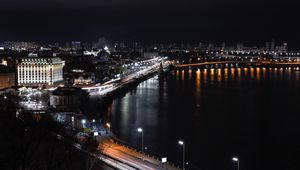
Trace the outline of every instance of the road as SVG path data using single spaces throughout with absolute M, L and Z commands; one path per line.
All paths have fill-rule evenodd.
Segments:
M 102 139 L 101 143 L 100 143 L 98 148 L 102 153 L 127 164 L 137 169 L 146 170 L 156 170 L 160 169 L 165 170 L 179 170 L 179 168 L 172 166 L 168 164 L 164 164 L 163 167 L 160 160 L 160 158 L 155 158 L 151 156 L 142 154 L 141 152 L 135 150 L 114 142 L 112 139 L 106 138 L 107 139 Z
M 207 62 L 196 63 L 184 64 L 178 64 L 174 66 L 177 67 L 181 67 L 198 66 L 214 64 L 227 64 L 244 63 L 252 63 L 256 64 L 254 63 L 261 64 L 268 64 L 273 65 L 271 64 L 278 65 L 300 65 L 300 62 L 279 62 L 263 61 L 211 61 Z
M 82 89 L 86 90 L 91 93 L 89 94 L 95 96 L 104 96 L 109 93 L 117 89 L 122 87 L 125 84 L 129 83 L 137 78 L 139 78 L 142 76 L 150 74 L 159 70 L 160 66 L 160 63 L 156 63 L 148 67 L 135 72 L 131 73 L 120 79 L 120 83 L 116 83 L 112 82 L 110 83 L 106 83 L 103 85 L 95 85 L 83 87 Z M 170 63 L 168 62 L 164 65 L 168 65 Z
M 106 164 L 116 169 L 121 170 L 138 170 L 128 165 L 127 164 L 120 161 L 118 161 L 110 157 L 106 156 L 102 154 L 96 153 L 92 153 L 82 148 L 82 145 L 78 143 L 72 141 L 64 137 L 59 134 L 52 132 L 53 134 L 57 136 L 57 139 L 61 140 L 68 143 L 77 149 L 90 156 L 105 163 Z

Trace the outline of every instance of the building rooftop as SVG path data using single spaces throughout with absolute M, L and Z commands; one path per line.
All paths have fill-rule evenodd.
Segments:
M 63 62 L 60 58 L 56 57 L 28 57 L 24 58 L 21 58 L 21 63 L 26 63 L 24 64 L 29 63 L 29 64 L 32 63 L 36 63 L 45 64 L 52 63 L 54 64 L 63 63 Z
M 75 95 L 81 92 L 82 91 L 81 88 L 75 87 L 58 87 L 57 89 L 52 92 L 52 94 L 58 96 L 62 96 Z

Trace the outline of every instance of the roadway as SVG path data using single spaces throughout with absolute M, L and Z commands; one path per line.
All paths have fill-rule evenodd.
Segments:
M 178 68 L 181 67 L 198 66 L 208 65 L 219 64 L 248 64 L 246 63 L 253 64 L 261 64 L 278 65 L 300 65 L 300 62 L 280 62 L 264 61 L 214 61 L 210 62 L 204 62 L 198 63 L 182 64 L 177 64 L 174 66 Z
M 225 64 L 240 63 L 255 63 L 257 62 L 243 61 L 215 61 L 211 62 L 205 62 L 197 63 L 183 64 L 179 64 L 174 66 L 177 67 L 182 67 L 197 66 L 209 65 L 214 64 Z
M 57 139 L 61 140 L 68 143 L 77 149 L 90 156 L 105 163 L 106 164 L 116 169 L 121 170 L 137 170 L 137 169 L 130 166 L 125 163 L 118 161 L 108 156 L 102 154 L 94 153 L 88 151 L 84 149 L 83 148 L 81 144 L 74 142 L 56 133 L 52 132 L 53 134 L 57 136 Z
M 160 63 L 156 63 L 152 65 L 140 70 L 129 74 L 120 79 L 118 79 L 119 83 L 115 83 L 115 81 L 111 81 L 110 83 L 106 83 L 102 85 L 95 85 L 83 87 L 82 89 L 86 90 L 91 93 L 89 94 L 95 96 L 93 95 L 103 96 L 121 87 L 125 84 L 129 83 L 137 78 L 139 78 L 142 76 L 144 76 L 152 73 L 158 71 L 160 67 Z M 170 64 L 168 63 L 168 61 L 166 65 Z
M 120 144 L 116 143 L 111 139 L 109 138 L 105 138 L 107 139 L 102 139 L 99 145 L 98 150 L 104 154 L 114 158 L 115 159 L 119 161 L 127 164 L 137 169 L 144 170 L 155 170 L 159 169 L 166 170 L 180 170 L 180 168 L 175 167 L 165 163 L 165 164 L 162 165 L 160 158 L 155 158 L 148 155 L 143 154 L 140 152 Z

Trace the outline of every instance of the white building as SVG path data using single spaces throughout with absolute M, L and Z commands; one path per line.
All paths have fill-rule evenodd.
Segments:
M 45 84 L 52 85 L 57 82 L 63 81 L 63 73 L 64 61 L 57 57 L 41 58 L 35 57 L 37 58 L 22 58 L 18 64 L 17 67 L 18 85 L 40 85 Z

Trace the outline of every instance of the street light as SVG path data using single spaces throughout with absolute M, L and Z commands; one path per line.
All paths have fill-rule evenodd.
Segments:
M 106 123 L 107 128 L 108 126 L 109 132 L 111 127 L 110 123 Z M 107 131 L 106 130 L 106 132 L 107 132 Z
M 183 166 L 183 170 L 185 170 L 185 145 L 184 141 L 180 140 L 178 142 L 179 145 L 183 146 L 183 163 L 182 161 Z
M 84 119 L 83 118 L 81 122 L 82 124 L 82 128 L 86 128 L 85 127 L 86 120 Z
M 138 132 L 142 134 L 142 158 L 143 160 L 144 150 L 144 141 L 143 137 L 144 139 L 143 134 L 143 129 L 141 128 L 136 129 L 138 130 Z
M 238 157 L 234 157 L 233 156 L 232 161 L 237 162 L 237 170 L 241 169 L 240 168 L 240 164 L 239 166 L 240 162 L 239 164 L 239 158 Z

